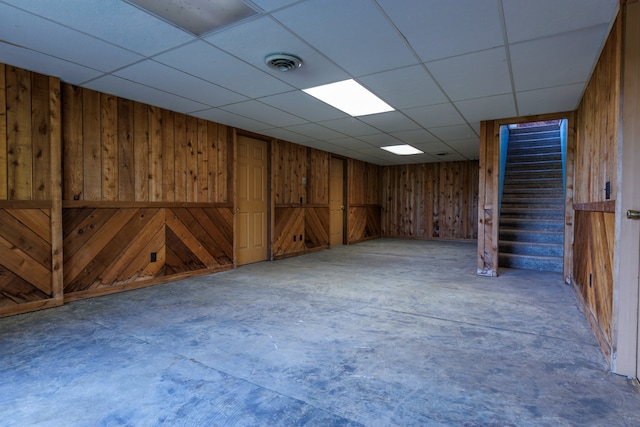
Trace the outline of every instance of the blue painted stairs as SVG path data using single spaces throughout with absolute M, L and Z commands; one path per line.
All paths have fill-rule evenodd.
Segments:
M 509 129 L 509 139 L 500 217 L 499 240 L 499 266 L 503 267 L 544 271 L 562 272 L 563 264 L 564 218 L 564 198 L 562 153 L 559 124 L 517 128 Z

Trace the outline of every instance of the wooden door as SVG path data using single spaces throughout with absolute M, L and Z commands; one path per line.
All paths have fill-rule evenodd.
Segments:
M 332 157 L 330 167 L 330 246 L 342 245 L 344 241 L 344 160 Z
M 267 176 L 267 147 L 266 142 L 239 135 L 237 141 L 237 188 L 236 211 L 236 249 L 237 265 L 240 265 L 267 260 Z

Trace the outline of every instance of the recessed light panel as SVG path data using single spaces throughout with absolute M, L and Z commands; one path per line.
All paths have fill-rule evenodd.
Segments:
M 422 151 L 410 145 L 398 145 L 381 147 L 381 149 L 385 150 L 397 155 L 409 155 L 422 154 Z
M 256 11 L 247 6 L 240 0 L 128 0 L 132 3 L 157 15 L 182 28 L 187 30 L 196 35 L 201 35 L 220 27 L 253 15 Z
M 393 111 L 394 109 L 354 80 L 351 79 L 302 90 L 306 93 L 352 116 L 360 116 Z

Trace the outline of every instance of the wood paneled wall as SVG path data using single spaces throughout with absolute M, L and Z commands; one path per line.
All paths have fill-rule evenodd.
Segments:
M 113 201 L 207 203 L 232 203 L 233 140 L 230 128 L 216 123 L 63 83 L 64 196 L 64 201 Z
M 394 237 L 456 239 L 476 239 L 478 235 L 478 162 L 474 161 L 394 166 L 383 167 L 382 177 L 383 215 L 382 226 L 382 234 L 387 237 Z
M 586 306 L 587 315 L 606 355 L 610 357 L 612 346 L 613 264 L 615 246 L 613 240 L 615 232 L 615 200 L 618 194 L 617 179 L 618 145 L 620 137 L 619 129 L 621 120 L 620 100 L 621 95 L 622 20 L 619 16 L 613 26 L 584 94 L 576 114 L 576 135 L 574 193 L 575 225 L 573 240 L 573 284 Z M 611 186 L 610 200 L 606 200 L 604 188 L 608 181 Z
M 348 183 L 347 192 L 348 196 L 347 229 L 347 242 L 350 244 L 382 237 L 382 224 L 381 191 L 382 167 L 353 159 L 348 159 L 347 166 L 347 177 Z
M 579 238 L 574 250 L 574 265 L 573 278 L 585 305 L 589 312 L 587 316 L 592 323 L 593 329 L 608 357 L 611 353 L 612 339 L 613 266 L 613 255 L 615 231 L 615 214 L 611 212 L 591 211 L 581 210 L 576 212 L 575 219 L 575 234 Z
M 329 199 L 328 195 L 329 177 L 329 153 L 300 145 L 277 140 L 271 143 L 272 196 L 274 201 L 274 223 L 272 237 L 272 257 L 276 259 L 328 248 L 329 242 Z
M 610 181 L 611 189 L 611 200 L 615 200 L 617 193 L 617 170 L 620 117 L 622 31 L 622 20 L 618 18 L 612 28 L 577 111 L 576 120 L 576 133 L 575 182 L 574 197 L 575 203 L 585 203 L 605 201 L 605 184 Z
M 0 316 L 14 314 L 62 304 L 62 253 L 60 196 L 61 192 L 60 85 L 59 79 L 42 75 L 15 67 L 0 64 Z

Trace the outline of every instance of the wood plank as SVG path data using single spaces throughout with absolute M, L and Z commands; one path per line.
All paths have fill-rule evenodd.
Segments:
M 32 194 L 34 200 L 51 200 L 51 195 L 50 187 L 51 183 L 51 159 L 49 113 L 49 77 L 36 73 L 31 73 L 31 108 L 32 162 L 33 171 L 32 184 Z
M 0 210 L 0 235 L 8 242 L 16 248 L 23 252 L 27 256 L 47 269 L 51 267 L 51 248 L 50 239 L 44 240 L 36 233 L 28 228 L 22 223 L 17 221 L 15 217 L 5 210 Z
M 162 118 L 162 112 L 161 108 L 149 106 L 149 157 L 148 186 L 149 202 L 163 201 L 163 162 Z
M 149 126 L 150 122 L 148 106 L 138 102 L 134 102 L 134 136 L 133 140 L 134 144 L 134 178 L 135 182 L 134 189 L 134 201 L 149 201 L 149 165 L 150 161 L 149 154 Z
M 198 258 L 184 243 L 170 228 L 166 228 L 166 269 L 168 274 L 174 274 L 189 271 L 205 269 L 206 265 L 199 260 Z
M 62 109 L 60 85 L 60 80 L 56 77 L 49 77 L 49 112 L 50 174 L 50 194 L 52 201 L 50 213 L 51 221 L 51 292 L 55 301 L 62 304 L 63 300 L 63 243 L 62 212 L 63 176 L 62 165 L 63 161 L 62 120 Z
M 309 148 L 309 172 L 307 173 L 308 199 L 308 204 L 324 204 L 328 205 L 329 201 L 329 166 L 330 154 L 327 152 L 311 148 Z
M 118 195 L 117 199 L 121 201 L 131 201 L 135 200 L 135 157 L 134 134 L 134 110 L 133 101 L 117 98 L 117 124 L 118 132 L 117 136 L 118 160 L 117 164 L 118 166 Z
M 189 249 L 201 263 L 208 267 L 220 265 L 210 251 L 210 245 L 204 246 L 202 240 L 204 236 L 209 237 L 207 233 L 197 233 L 200 228 L 197 222 L 193 221 L 189 221 L 189 227 L 179 219 L 177 214 L 174 214 L 177 210 L 173 210 L 166 215 L 166 225 L 174 233 L 177 238 L 181 240 L 185 247 Z M 180 208 L 181 217 L 184 217 L 189 211 Z
M 45 267 L 40 263 L 35 261 L 25 253 L 13 244 L 0 235 L 0 258 L 2 261 L 2 266 L 37 288 L 44 293 L 51 297 L 51 272 L 49 267 Z
M 0 175 L 3 179 L 0 180 L 0 200 L 7 200 L 8 196 L 7 163 L 7 135 L 7 103 L 6 80 L 5 74 L 6 72 L 6 65 L 0 62 Z
M 12 272 L 0 265 L 0 308 L 12 307 L 21 304 L 49 299 L 50 297 L 47 293 L 43 292 Z M 1 310 L 0 317 L 4 314 Z
M 175 176 L 175 201 L 184 202 L 188 202 L 188 191 L 187 189 L 189 180 L 188 176 L 189 172 L 187 162 L 188 153 L 191 149 L 188 145 L 186 123 L 186 115 L 177 113 L 174 116 L 174 128 L 175 150 L 174 172 Z
M 162 120 L 162 173 L 163 177 L 162 194 L 162 201 L 175 201 L 175 138 L 174 117 L 174 113 L 171 111 L 163 109 L 161 114 Z
M 186 119 L 186 152 L 187 184 L 187 202 L 196 202 L 198 194 L 198 161 L 197 151 L 198 129 L 198 119 L 189 115 Z
M 197 241 L 211 254 L 216 258 L 216 264 L 223 264 L 231 261 L 232 248 L 233 242 L 229 232 L 231 224 L 229 215 L 225 218 L 219 215 L 214 214 L 212 209 L 194 208 L 181 208 L 170 210 L 185 226 Z
M 101 112 L 100 93 L 87 89 L 83 89 L 83 116 L 82 120 L 83 128 L 83 161 L 82 165 L 83 175 L 83 187 L 84 200 L 88 200 L 95 201 L 102 200 L 102 167 L 101 126 Z
M 209 168 L 207 171 L 208 200 L 213 202 L 219 200 L 218 175 L 219 171 L 219 157 L 222 153 L 219 152 L 219 146 L 220 142 L 218 139 L 218 124 L 213 122 L 207 122 L 207 142 L 205 147 L 208 152 L 207 156 Z
M 84 200 L 83 184 L 83 91 L 80 87 L 68 84 L 63 84 L 62 108 L 63 112 L 62 117 L 63 144 L 64 152 L 63 156 L 64 162 L 67 166 L 63 171 L 64 175 L 63 196 L 64 200 Z M 75 165 L 70 168 L 69 165 Z
M 7 159 L 8 169 L 7 173 L 8 199 L 13 200 L 33 200 L 32 187 L 33 177 L 31 119 L 31 89 L 30 72 L 16 67 L 7 67 L 6 72 L 7 149 Z
M 111 95 L 105 94 L 101 94 L 101 138 L 102 160 L 102 200 L 113 201 L 119 199 L 118 189 L 119 175 L 118 140 L 118 99 Z
M 206 120 L 198 119 L 197 124 L 197 131 L 198 135 L 197 142 L 197 162 L 198 166 L 197 181 L 197 192 L 196 202 L 210 202 L 209 198 L 208 175 L 210 166 L 208 157 L 209 153 L 207 146 L 208 144 L 208 124 Z
M 51 217 L 48 210 L 36 209 L 6 209 L 5 212 L 10 215 L 22 224 L 28 229 L 32 231 L 36 234 L 43 240 L 51 245 Z

